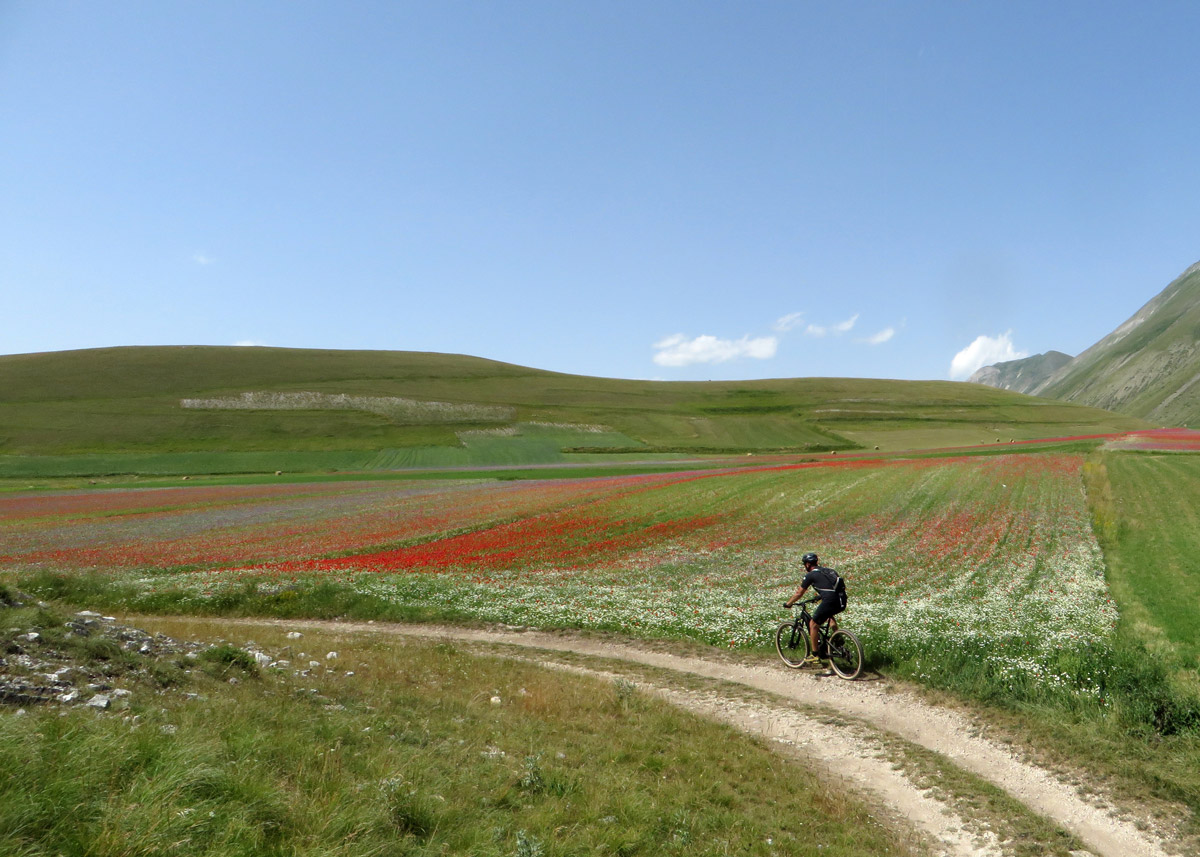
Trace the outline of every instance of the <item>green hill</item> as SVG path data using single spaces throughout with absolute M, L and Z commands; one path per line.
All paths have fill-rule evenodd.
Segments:
M 1191 267 L 1120 326 L 1029 392 L 1040 395 L 1137 416 L 1161 425 L 1196 425 L 1200 420 L 1200 263 Z
M 1111 432 L 1144 426 L 1139 421 L 1092 409 L 970 384 L 857 379 L 786 379 L 734 382 L 652 382 L 566 375 L 466 356 L 429 353 L 226 347 L 127 347 L 0 357 L 0 457 L 11 467 L 17 456 L 93 456 L 96 471 L 138 469 L 115 462 L 113 456 L 193 456 L 186 469 L 260 470 L 333 467 L 340 469 L 528 463 L 559 460 L 566 454 L 808 452 L 880 447 L 891 450 Z M 226 456 L 223 466 L 210 456 Z

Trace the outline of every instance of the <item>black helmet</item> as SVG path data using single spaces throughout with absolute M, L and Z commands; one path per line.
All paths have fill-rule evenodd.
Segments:
M 819 560 L 817 554 L 813 552 L 807 552 L 802 558 L 802 563 L 806 565 L 810 564 L 819 565 Z

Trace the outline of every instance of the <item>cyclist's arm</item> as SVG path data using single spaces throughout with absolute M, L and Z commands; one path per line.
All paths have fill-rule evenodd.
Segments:
M 806 591 L 807 591 L 808 587 L 802 584 L 785 604 L 785 607 L 790 608 L 797 602 L 803 598 Z

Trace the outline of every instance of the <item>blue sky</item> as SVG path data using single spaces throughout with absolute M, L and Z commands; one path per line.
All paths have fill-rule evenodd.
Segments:
M 569 2 L 71 2 L 0 2 L 0 354 L 136 344 L 227 344 L 455 352 L 576 374 L 675 380 L 834 376 L 928 379 L 962 377 L 978 364 L 1055 349 L 1075 354 L 1107 334 L 1200 257 L 1200 90 L 1194 48 L 1200 5 L 1188 2 Z

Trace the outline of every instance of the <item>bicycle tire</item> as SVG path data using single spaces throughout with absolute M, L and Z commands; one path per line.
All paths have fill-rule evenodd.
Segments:
M 779 627 L 776 634 L 776 649 L 784 663 L 790 668 L 795 669 L 801 668 L 805 659 L 808 655 L 810 644 L 807 634 L 798 628 L 793 632 L 796 627 L 794 622 L 784 622 Z
M 853 680 L 862 672 L 863 652 L 861 644 L 855 635 L 848 631 L 839 628 L 830 635 L 828 645 L 829 662 L 834 672 L 844 679 Z

